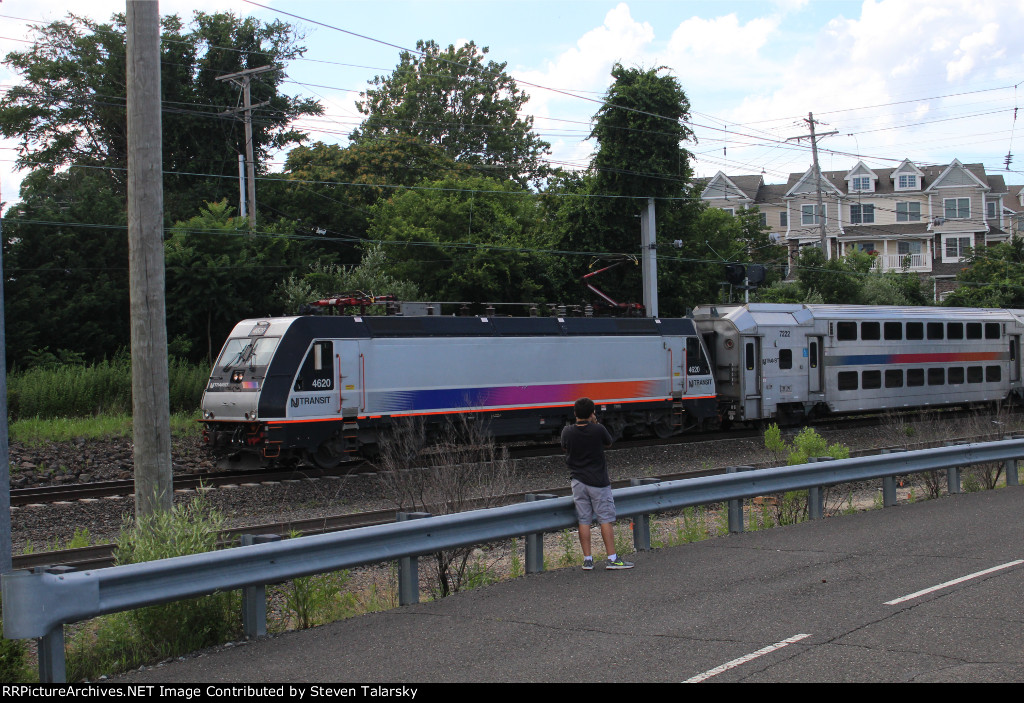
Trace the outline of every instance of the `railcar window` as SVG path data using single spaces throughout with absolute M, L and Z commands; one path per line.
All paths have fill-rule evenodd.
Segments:
M 779 349 L 779 361 L 780 369 L 792 369 L 792 350 L 788 349 Z
M 933 367 L 928 369 L 927 376 L 927 381 L 929 386 L 934 385 L 945 385 L 945 368 L 937 368 Z
M 981 383 L 983 380 L 983 368 L 980 366 L 967 367 L 967 379 L 968 383 Z
M 837 339 L 840 341 L 855 341 L 857 338 L 856 322 L 837 322 Z
M 957 322 L 947 323 L 947 339 L 952 340 L 960 340 L 964 338 L 964 334 L 963 323 Z
M 880 323 L 876 322 L 863 322 L 861 325 L 861 340 L 880 340 Z
M 903 379 L 903 371 L 900 369 L 888 369 L 885 373 L 885 388 L 896 388 L 903 387 L 904 384 Z
M 927 325 L 927 340 L 940 340 L 944 338 L 944 323 L 940 322 L 929 322 Z
M 846 372 L 840 372 L 838 375 L 838 390 L 842 391 L 853 390 L 857 390 L 858 386 L 858 373 L 854 371 L 850 371 Z
M 901 322 L 884 322 L 884 340 L 898 341 L 903 339 L 903 327 Z
M 985 323 L 985 339 L 1000 339 L 1000 323 Z
M 997 382 L 1001 381 L 1001 367 L 996 365 L 991 365 L 986 367 L 985 371 L 986 381 L 989 382 Z
M 908 369 L 906 373 L 907 383 L 907 387 L 916 386 L 923 386 L 925 377 L 923 369 Z
M 906 325 L 906 340 L 923 340 L 923 323 L 919 322 L 908 322 Z
M 975 339 L 982 339 L 982 323 L 967 323 L 966 328 L 966 338 L 970 340 Z
M 862 388 L 867 389 L 877 389 L 881 387 L 881 370 L 868 370 L 863 372 L 862 373 Z
M 755 364 L 754 345 L 751 341 L 746 344 L 745 352 L 746 370 L 751 371 L 755 369 Z
M 710 373 L 710 367 L 698 337 L 688 337 L 686 343 L 686 355 L 687 373 L 693 375 L 706 375 Z
M 957 385 L 965 383 L 965 371 L 963 367 L 952 367 L 948 369 L 948 383 L 952 385 Z

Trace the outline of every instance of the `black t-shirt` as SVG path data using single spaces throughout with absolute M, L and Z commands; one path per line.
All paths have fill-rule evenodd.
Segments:
M 566 463 L 570 470 L 571 477 L 589 486 L 598 487 L 611 486 L 605 460 L 604 448 L 612 445 L 613 440 L 607 429 L 601 423 L 588 423 L 584 425 L 577 424 L 566 426 L 561 433 L 561 445 L 566 452 Z

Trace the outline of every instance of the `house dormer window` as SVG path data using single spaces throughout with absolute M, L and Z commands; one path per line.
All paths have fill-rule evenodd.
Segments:
M 872 181 L 870 177 L 853 177 L 851 180 L 851 191 L 856 192 L 868 192 L 872 191 Z
M 918 189 L 918 177 L 914 174 L 901 174 L 898 178 L 898 189 Z

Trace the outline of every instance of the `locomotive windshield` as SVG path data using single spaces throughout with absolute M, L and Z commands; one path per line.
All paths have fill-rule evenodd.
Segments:
M 226 371 L 233 367 L 242 366 L 254 367 L 268 365 L 279 342 L 279 338 L 233 338 L 228 340 L 216 365 Z

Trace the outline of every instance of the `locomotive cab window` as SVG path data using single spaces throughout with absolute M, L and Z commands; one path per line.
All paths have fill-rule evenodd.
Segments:
M 793 365 L 792 360 L 793 358 L 791 349 L 779 349 L 779 363 L 780 369 L 791 369 Z
M 710 373 L 710 368 L 699 341 L 698 337 L 688 337 L 686 341 L 686 355 L 687 373 L 691 375 L 706 375 Z
M 294 385 L 294 391 L 319 391 L 334 390 L 333 342 L 329 341 L 320 341 L 313 344 L 308 353 Z

